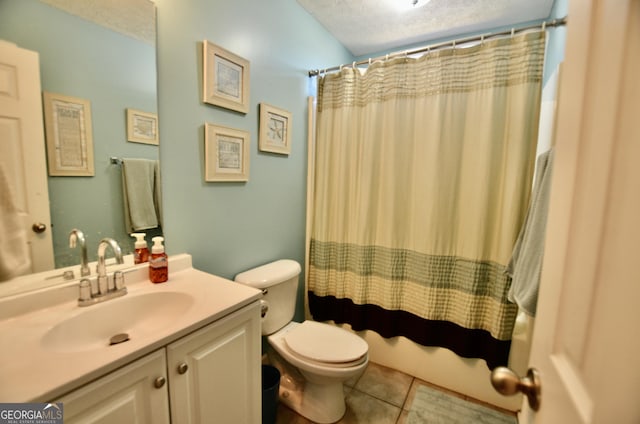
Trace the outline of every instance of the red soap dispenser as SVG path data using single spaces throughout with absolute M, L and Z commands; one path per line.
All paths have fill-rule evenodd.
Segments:
M 147 244 L 145 238 L 145 233 L 132 233 L 131 236 L 136 238 L 134 254 L 134 264 L 138 264 L 147 262 L 149 257 L 149 252 Z
M 168 281 L 168 258 L 162 243 L 164 238 L 160 236 L 152 238 L 153 244 L 149 261 L 149 278 L 152 283 L 162 283 Z

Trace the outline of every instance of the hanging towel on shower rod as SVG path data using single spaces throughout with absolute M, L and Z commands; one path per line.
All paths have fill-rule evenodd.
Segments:
M 543 259 L 546 224 L 548 211 L 553 158 L 553 150 L 551 149 L 538 157 L 536 168 L 534 185 L 531 197 L 531 203 L 521 230 L 515 244 L 511 260 L 505 272 L 513 279 L 508 295 L 509 301 L 516 303 L 521 310 L 531 316 L 535 316 L 542 263 Z
M 159 227 L 162 225 L 161 206 L 161 192 L 159 168 L 159 161 L 146 159 L 122 159 L 122 172 L 124 203 L 125 226 L 127 232 L 131 232 Z

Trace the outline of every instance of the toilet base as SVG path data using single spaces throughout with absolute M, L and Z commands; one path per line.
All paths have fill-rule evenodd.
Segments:
M 287 362 L 271 348 L 267 355 L 270 363 L 279 369 L 281 376 L 279 392 L 279 400 L 288 407 L 311 421 L 321 424 L 335 423 L 344 416 L 346 409 L 345 399 L 342 381 L 338 380 L 330 383 L 325 382 L 318 384 L 311 382 L 301 374 L 299 370 Z
M 345 397 L 342 383 L 322 384 L 315 384 L 308 381 L 303 381 L 295 380 L 289 375 L 285 373 L 281 378 L 280 389 L 280 400 L 291 409 L 308 419 L 314 422 L 322 424 L 334 423 L 340 420 L 344 416 L 346 409 Z

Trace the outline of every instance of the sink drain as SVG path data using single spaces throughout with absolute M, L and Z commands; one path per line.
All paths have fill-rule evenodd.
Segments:
M 120 333 L 115 335 L 110 338 L 110 345 L 114 345 L 119 344 L 125 342 L 129 340 L 129 335 L 126 333 Z

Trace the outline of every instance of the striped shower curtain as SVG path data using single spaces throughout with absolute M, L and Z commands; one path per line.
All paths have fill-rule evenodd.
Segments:
M 477 46 L 436 51 L 415 59 L 406 57 L 371 64 L 365 73 L 349 68 L 321 77 L 318 82 L 314 180 L 308 283 L 309 310 L 315 320 L 350 324 L 354 330 L 372 329 L 385 337 L 404 336 L 423 345 L 445 347 L 464 357 L 485 359 L 489 368 L 506 364 L 517 307 L 507 300 L 510 281 L 505 271 L 528 205 L 535 156 L 545 41 L 544 31 L 487 41 Z

